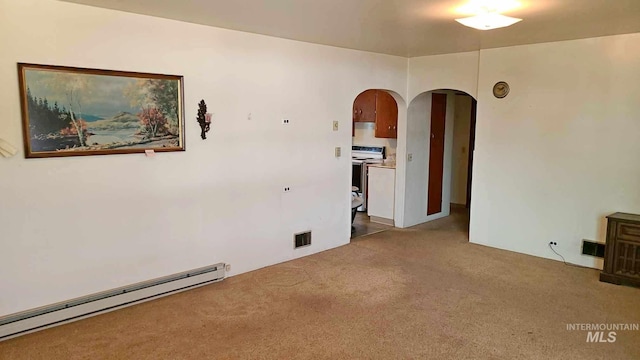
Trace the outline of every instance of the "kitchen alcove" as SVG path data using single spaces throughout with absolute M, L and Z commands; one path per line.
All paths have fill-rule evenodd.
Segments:
M 383 90 L 370 89 L 363 92 L 356 97 L 353 106 L 353 128 L 352 135 L 355 135 L 355 122 L 371 122 L 375 123 L 375 138 L 388 138 L 397 139 L 398 111 L 398 106 L 396 101 L 391 94 Z

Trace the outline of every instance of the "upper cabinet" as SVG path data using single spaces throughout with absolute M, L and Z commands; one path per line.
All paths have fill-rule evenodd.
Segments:
M 376 90 L 376 112 L 375 137 L 382 138 L 397 138 L 398 108 L 396 101 L 390 94 L 385 91 Z
M 353 109 L 353 122 L 376 122 L 376 102 L 377 90 L 368 90 L 358 95 L 354 102 Z
M 390 94 L 385 91 L 379 90 L 367 90 L 359 95 L 354 101 L 353 110 L 353 122 L 375 122 L 375 137 L 382 138 L 397 138 L 397 127 L 398 109 L 396 101 Z

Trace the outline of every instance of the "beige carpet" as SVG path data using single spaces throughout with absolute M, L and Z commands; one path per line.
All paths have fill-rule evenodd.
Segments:
M 598 271 L 566 266 L 562 263 L 469 244 L 465 231 L 465 216 L 459 214 L 430 224 L 404 230 L 392 230 L 360 238 L 350 245 L 298 260 L 230 278 L 222 282 L 143 304 L 0 343 L 0 359 L 379 359 L 640 359 L 640 331 L 618 332 L 616 343 L 586 343 L 586 331 L 566 331 L 566 323 L 640 323 L 640 290 L 598 282 Z

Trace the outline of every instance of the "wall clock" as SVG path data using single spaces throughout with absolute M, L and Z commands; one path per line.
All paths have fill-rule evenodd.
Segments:
M 493 88 L 493 93 L 496 98 L 502 98 L 506 97 L 509 93 L 510 89 L 509 85 L 505 82 L 504 81 L 500 81 L 495 84 Z

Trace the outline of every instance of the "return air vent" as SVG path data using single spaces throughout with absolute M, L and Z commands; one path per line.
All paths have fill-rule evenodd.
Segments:
M 300 234 L 295 234 L 294 239 L 294 248 L 298 248 L 307 246 L 311 245 L 311 232 L 309 231 L 310 232 L 298 233 Z
M 605 252 L 605 244 L 595 242 L 587 240 L 583 240 L 582 253 L 584 255 L 588 255 L 600 258 L 604 258 Z

